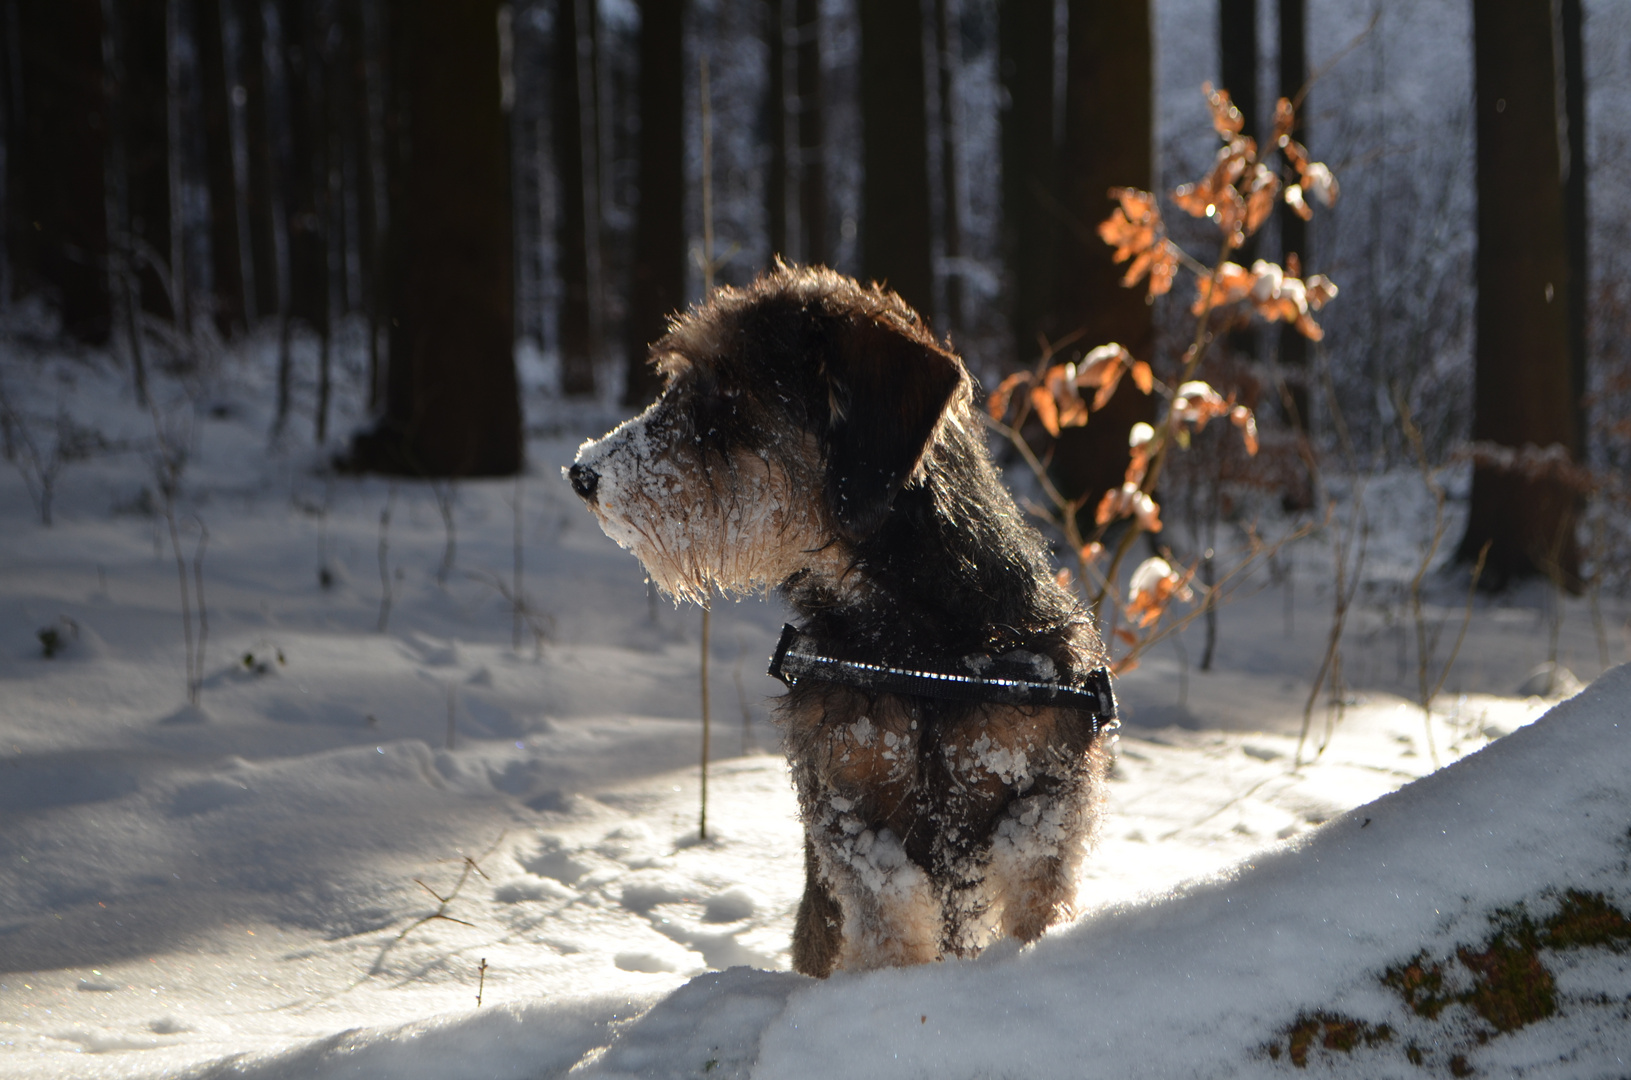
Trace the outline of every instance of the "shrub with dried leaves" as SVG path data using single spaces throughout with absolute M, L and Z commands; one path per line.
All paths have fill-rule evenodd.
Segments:
M 1311 160 L 1306 147 L 1291 137 L 1297 120 L 1292 102 L 1283 98 L 1276 105 L 1271 154 L 1261 156 L 1255 140 L 1242 134 L 1244 119 L 1225 90 L 1203 89 L 1221 145 L 1206 176 L 1174 189 L 1171 202 L 1187 214 L 1211 221 L 1218 231 L 1218 250 L 1210 265 L 1192 256 L 1169 236 L 1155 193 L 1131 188 L 1111 189 L 1115 207 L 1097 229 L 1116 263 L 1128 264 L 1121 283 L 1130 288 L 1145 284 L 1150 301 L 1170 293 L 1181 269 L 1190 270 L 1197 284 L 1189 310 L 1195 321 L 1194 338 L 1173 366 L 1176 378 L 1161 380 L 1150 363 L 1115 342 L 1099 345 L 1076 361 L 1055 362 L 1056 355 L 1080 335 L 1047 345 L 1036 368 L 1010 374 L 988 397 L 989 423 L 1020 452 L 1053 506 L 1038 510 L 1059 528 L 1077 559 L 1077 575 L 1096 611 L 1112 601 L 1113 637 L 1127 647 L 1116 667 L 1126 671 L 1162 632 L 1161 620 L 1172 601 L 1191 601 L 1194 566 L 1178 571 L 1165 557 L 1146 560 L 1134 573 L 1125 598 L 1117 587 L 1121 567 L 1138 535 L 1163 530 L 1156 494 L 1165 459 L 1172 448 L 1188 449 L 1192 437 L 1214 419 L 1227 419 L 1239 432 L 1247 454 L 1257 455 L 1260 437 L 1254 410 L 1197 376 L 1211 344 L 1226 329 L 1252 319 L 1289 324 L 1312 341 L 1324 336 L 1313 316 L 1337 295 L 1337 286 L 1322 274 L 1304 277 L 1294 254 L 1282 265 L 1258 258 L 1249 269 L 1229 259 L 1260 229 L 1280 201 L 1305 220 L 1313 216 L 1312 202 L 1332 207 L 1340 194 L 1337 180 L 1325 164 Z M 1096 492 L 1066 499 L 1048 475 L 1054 441 L 1065 428 L 1085 426 L 1107 403 L 1125 376 L 1142 391 L 1163 396 L 1168 405 L 1156 424 L 1135 423 L 1128 432 L 1130 460 L 1122 485 L 1104 493 L 1093 509 L 1091 529 L 1084 534 L 1081 517 Z M 1128 522 L 1105 565 L 1107 531 L 1123 519 Z M 1254 535 L 1252 557 L 1262 552 Z

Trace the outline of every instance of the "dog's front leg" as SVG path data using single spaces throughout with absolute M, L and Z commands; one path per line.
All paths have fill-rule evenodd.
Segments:
M 795 931 L 794 966 L 811 974 L 826 974 L 835 968 L 862 969 L 928 962 L 940 956 L 942 910 L 937 889 L 929 874 L 908 856 L 904 841 L 918 825 L 916 804 L 918 727 L 915 712 L 895 700 L 834 691 L 806 701 L 807 712 L 795 717 L 789 745 L 805 820 L 807 885 Z
M 841 916 L 836 967 L 857 970 L 925 963 L 939 958 L 942 914 L 936 889 L 926 872 L 910 860 L 899 837 L 889 828 L 867 828 L 852 814 L 838 813 L 820 828 L 811 830 L 811 842 L 817 857 L 817 873 L 824 888 L 836 899 Z
M 792 963 L 795 971 L 818 978 L 825 978 L 832 973 L 838 961 L 843 942 L 842 927 L 843 914 L 839 904 L 822 875 L 813 841 L 807 835 L 805 843 L 805 889 L 798 908 L 792 939 Z

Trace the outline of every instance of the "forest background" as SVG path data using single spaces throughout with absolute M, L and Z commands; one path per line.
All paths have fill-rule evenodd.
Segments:
M 1203 372 L 1258 411 L 1267 454 L 1194 479 L 1312 507 L 1320 454 L 1363 468 L 1412 461 L 1413 430 L 1432 465 L 1470 456 L 1477 464 L 1462 562 L 1492 540 L 1485 588 L 1528 573 L 1599 582 L 1619 544 L 1631 372 L 1623 172 L 1626 155 L 1623 9 L 1569 2 L 1325 9 L 1299 0 L 1226 0 L 1206 11 L 1150 3 L 774 0 L 738 3 L 542 0 L 512 4 L 354 0 L 7 0 L 4 9 L 4 296 L 54 312 L 46 332 L 122 354 L 140 401 L 150 365 L 195 366 L 245 334 L 277 338 L 275 436 L 331 444 L 342 467 L 422 476 L 505 475 L 521 465 L 524 415 L 514 355 L 541 357 L 561 399 L 640 405 L 656 392 L 644 348 L 708 280 L 743 283 L 781 256 L 888 283 L 927 315 L 988 385 L 1046 355 L 1073 360 L 1112 340 L 1168 376 L 1179 368 L 1189 316 L 1124 287 L 1096 233 L 1114 186 L 1157 189 L 1205 171 L 1203 99 L 1156 99 L 1164 19 L 1215 19 L 1215 75 L 1241 109 L 1242 135 L 1265 139 L 1277 96 L 1298 103 L 1297 137 L 1340 176 L 1346 198 L 1311 224 L 1283 206 L 1235 259 L 1300 260 L 1348 288 L 1316 345 L 1288 325 L 1241 330 L 1224 311 L 1207 332 L 1224 335 Z M 1129 381 L 1090 424 L 1045 439 L 1047 468 L 1066 496 L 1090 506 L 1123 476 L 1129 425 L 1154 416 L 1157 401 Z M 336 379 L 360 390 L 372 419 L 358 432 L 334 429 Z M 1383 18 L 1421 24 L 1415 42 L 1376 31 Z M 1188 241 L 1204 223 L 1178 222 L 1173 236 Z

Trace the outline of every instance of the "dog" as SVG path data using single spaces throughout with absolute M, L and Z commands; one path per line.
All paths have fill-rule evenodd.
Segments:
M 801 621 L 785 630 L 772 670 L 791 687 L 777 709 L 805 828 L 805 891 L 797 913 L 791 953 L 795 969 L 811 976 L 975 955 L 1003 935 L 1029 943 L 1072 911 L 1077 871 L 1095 831 L 1114 717 L 1104 647 L 1089 613 L 1054 577 L 1043 537 L 1025 521 L 994 467 L 974 404 L 975 384 L 963 363 L 896 294 L 823 269 L 781 265 L 744 288 L 723 288 L 674 320 L 650 353 L 667 387 L 645 412 L 580 448 L 565 476 L 610 537 L 639 557 L 653 581 L 674 598 L 706 603 L 713 594 L 776 588 Z

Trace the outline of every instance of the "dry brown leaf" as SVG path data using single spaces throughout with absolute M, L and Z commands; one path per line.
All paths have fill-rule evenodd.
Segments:
M 1186 183 L 1174 189 L 1171 195 L 1174 203 L 1194 217 L 1207 217 L 1212 213 L 1215 196 L 1215 191 L 1210 178 L 1194 183 Z
M 1259 447 L 1257 429 L 1253 412 L 1245 406 L 1237 405 L 1231 410 L 1230 417 L 1231 421 L 1241 430 L 1245 447 L 1250 456 L 1254 456 L 1258 453 Z
M 1276 102 L 1273 126 L 1273 136 L 1276 144 L 1281 144 L 1281 140 L 1287 138 L 1294 129 L 1296 120 L 1294 107 L 1289 99 L 1282 97 Z
M 1159 620 L 1169 603 L 1175 599 L 1187 602 L 1194 596 L 1187 584 L 1195 572 L 1193 568 L 1181 575 L 1164 558 L 1152 557 L 1145 560 L 1134 570 L 1129 583 L 1132 599 L 1127 608 L 1127 617 L 1143 628 Z
M 1336 178 L 1325 164 L 1318 162 L 1312 162 L 1301 172 L 1303 189 L 1327 207 L 1333 207 L 1339 196 L 1340 188 Z
M 1307 204 L 1303 196 L 1301 184 L 1291 184 L 1286 187 L 1284 194 L 1284 201 L 1299 217 L 1306 221 L 1311 220 L 1313 215 L 1312 209 Z
M 1249 234 L 1256 232 L 1267 219 L 1274 207 L 1280 184 L 1278 176 L 1260 163 L 1254 167 L 1246 198 L 1245 231 Z
M 1211 110 L 1213 125 L 1218 134 L 1225 138 L 1238 134 L 1244 126 L 1244 117 L 1232 103 L 1229 92 L 1225 89 L 1214 89 L 1209 81 L 1203 84 L 1203 92 L 1206 96 Z
M 1251 274 L 1244 268 L 1233 262 L 1224 262 L 1218 269 L 1215 276 L 1217 281 L 1217 295 L 1213 296 L 1213 275 L 1202 278 L 1198 281 L 1197 297 L 1191 309 L 1192 314 L 1198 316 L 1210 310 L 1228 305 L 1244 298 L 1250 291 L 1253 281 Z
M 1130 374 L 1138 388 L 1145 394 L 1150 394 L 1153 390 L 1153 373 L 1148 363 L 1138 359 L 1131 364 Z
M 1050 368 L 1044 378 L 1044 383 L 1056 409 L 1056 423 L 1059 428 L 1086 425 L 1089 417 L 1088 407 L 1077 392 L 1075 364 L 1061 364 Z
M 1112 674 L 1118 677 L 1137 669 L 1140 663 L 1134 656 L 1127 656 L 1113 662 L 1111 669 Z
M 1033 385 L 1030 394 L 1033 406 L 1039 420 L 1050 435 L 1057 437 L 1060 432 L 1058 413 L 1053 395 L 1045 385 Z
M 1167 294 L 1170 290 L 1179 266 L 1178 249 L 1170 241 L 1162 240 L 1154 250 L 1154 256 L 1150 266 L 1149 283 L 1149 295 L 1153 297 Z
M 1193 380 L 1180 385 L 1173 399 L 1171 409 L 1181 422 L 1194 425 L 1197 430 L 1203 430 L 1211 418 L 1228 414 L 1232 406 L 1232 402 L 1225 400 L 1207 381 Z
M 1309 277 L 1305 283 L 1308 307 L 1318 310 L 1331 300 L 1335 298 L 1339 291 L 1336 285 L 1323 275 L 1315 275 Z
M 1076 366 L 1076 383 L 1083 387 L 1098 387 L 1119 380 L 1123 371 L 1132 361 L 1131 353 L 1123 346 L 1114 341 L 1095 348 L 1087 353 Z
M 1286 139 L 1281 144 L 1281 150 L 1287 160 L 1300 177 L 1305 172 L 1309 161 L 1306 149 L 1302 144 L 1293 139 Z
M 987 402 L 988 412 L 992 419 L 1000 423 L 1006 414 L 1015 388 L 1023 382 L 1028 382 L 1032 380 L 1031 372 L 1014 372 L 1006 377 L 992 393 Z

